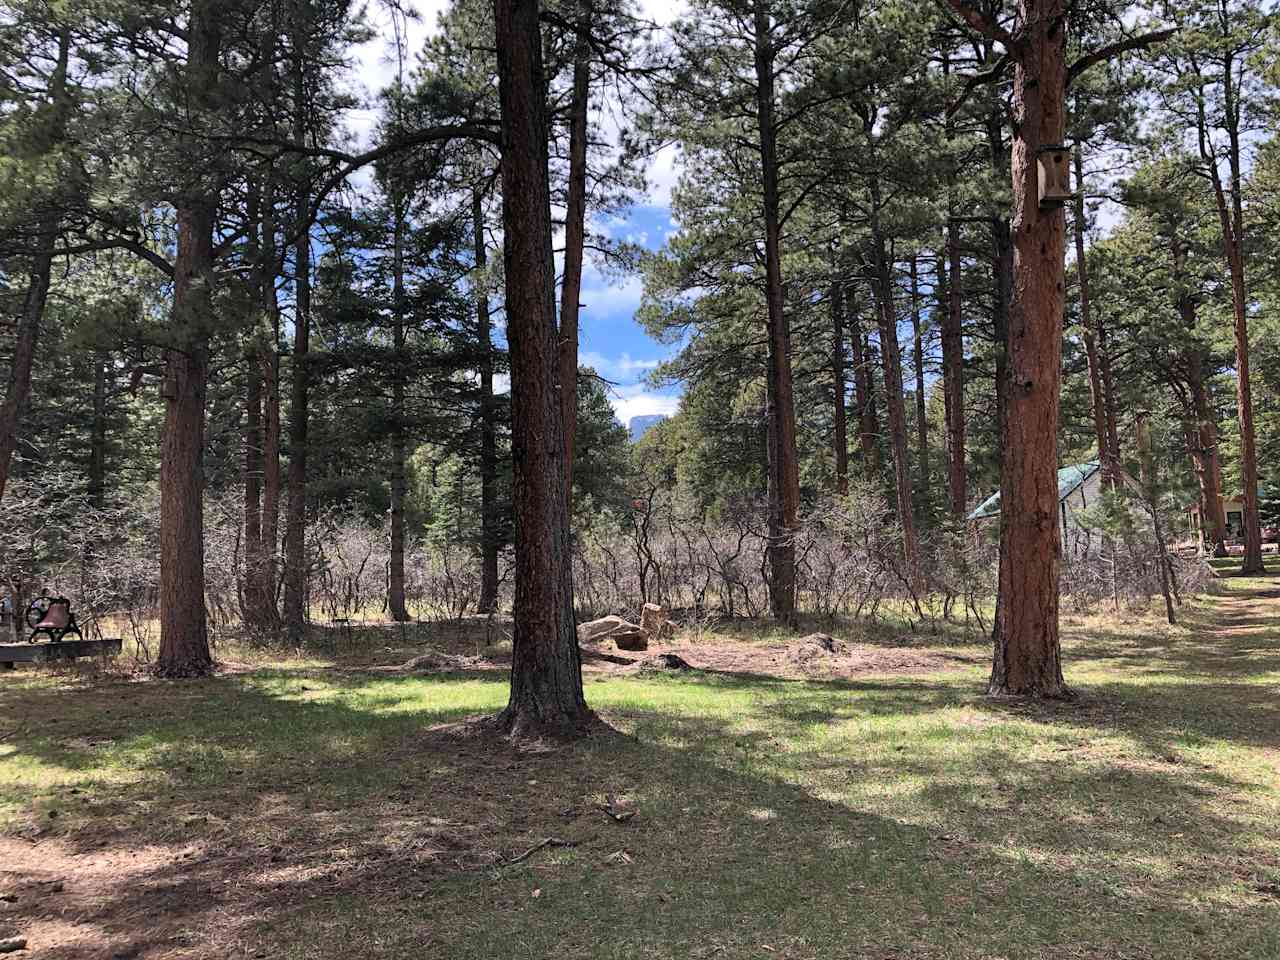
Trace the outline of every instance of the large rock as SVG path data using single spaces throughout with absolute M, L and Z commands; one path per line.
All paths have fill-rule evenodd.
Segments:
M 648 642 L 646 635 L 640 626 L 629 622 L 618 616 L 609 616 L 581 624 L 578 628 L 578 638 L 580 643 L 601 643 L 612 640 L 618 649 L 632 651 L 647 650 Z

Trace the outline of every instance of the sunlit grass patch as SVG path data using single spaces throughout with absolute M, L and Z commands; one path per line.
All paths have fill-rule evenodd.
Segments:
M 0 686 L 1 735 L 22 718 L 0 745 L 0 842 L 6 851 L 61 850 L 78 863 L 150 847 L 170 852 L 172 872 L 215 891 L 190 923 L 218 916 L 218 932 L 269 956 L 646 958 L 731 957 L 1066 958 L 1280 956 L 1280 714 L 1274 654 L 1243 626 L 1276 615 L 1248 591 L 1184 606 L 1179 626 L 1163 624 L 1158 609 L 1066 619 L 1064 663 L 1078 703 L 1039 705 L 985 699 L 985 664 L 971 658 L 932 673 L 803 680 L 702 672 L 588 678 L 586 698 L 618 735 L 517 749 L 459 722 L 498 711 L 507 697 L 502 671 L 441 675 L 271 666 L 189 684 L 69 681 L 26 671 Z M 131 887 L 146 897 L 147 871 Z

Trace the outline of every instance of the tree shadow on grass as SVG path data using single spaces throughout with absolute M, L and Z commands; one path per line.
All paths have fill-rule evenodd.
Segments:
M 630 734 L 523 748 L 458 725 L 461 718 L 501 706 L 506 690 L 502 675 L 430 677 L 303 676 L 265 673 L 188 684 L 137 684 L 0 694 L 0 706 L 58 723 L 27 728 L 0 762 L 18 757 L 55 774 L 30 811 L 46 830 L 20 870 L 70 870 L 60 895 L 25 886 L 6 920 L 48 934 L 47 911 L 58 911 L 88 939 L 38 948 L 55 960 L 133 952 L 131 956 L 407 957 L 759 957 L 877 957 L 1275 956 L 1278 904 L 1253 890 L 1245 865 L 1274 864 L 1275 831 L 1263 837 L 1214 798 L 1250 788 L 1212 771 L 1093 757 L 1074 765 L 1026 756 L 1001 725 L 976 730 L 930 717 L 945 708 L 984 702 L 955 685 L 911 681 L 804 683 L 736 677 L 622 681 L 598 688 L 603 714 Z M 679 708 L 681 694 L 732 698 L 715 716 Z M 597 809 L 610 794 L 638 816 L 619 822 Z M 575 844 L 543 848 L 517 864 L 510 862 L 547 837 Z

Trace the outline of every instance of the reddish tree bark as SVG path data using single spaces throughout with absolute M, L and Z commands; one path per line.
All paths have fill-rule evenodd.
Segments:
M 516 539 L 515 599 L 510 700 L 498 723 L 513 734 L 551 730 L 562 734 L 578 731 L 592 718 L 584 699 L 572 600 L 571 562 L 561 406 L 557 389 L 558 358 L 547 158 L 546 104 L 537 0 L 494 0 L 501 118 L 504 248 L 507 311 L 512 385 L 513 508 Z
M 1058 613 L 1061 551 L 1056 473 L 1065 260 L 1065 224 L 1062 208 L 1038 206 L 1038 155 L 1042 146 L 1061 144 L 1064 131 L 1066 74 L 1066 0 L 1019 0 L 1014 93 L 1015 124 L 1012 157 L 1013 201 L 1013 286 L 1007 337 L 1008 373 L 1003 447 L 999 626 L 990 683 L 990 693 L 1058 697 L 1069 694 L 1061 670 Z
M 156 672 L 166 677 L 189 677 L 207 674 L 213 665 L 208 643 L 204 590 L 203 461 L 209 335 L 212 321 L 213 231 L 217 199 L 198 181 L 176 200 L 177 242 L 171 322 L 171 345 L 166 349 L 164 386 L 165 414 L 161 445 L 160 594 L 160 641 Z M 221 26 L 217 2 L 194 2 L 187 28 L 188 51 L 185 80 L 191 104 L 210 109 L 218 80 Z

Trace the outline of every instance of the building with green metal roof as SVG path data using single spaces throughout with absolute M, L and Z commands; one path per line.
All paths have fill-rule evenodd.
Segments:
M 1058 491 L 1063 549 L 1066 557 L 1087 555 L 1093 546 L 1094 539 L 1090 531 L 1073 522 L 1073 514 L 1097 503 L 1102 494 L 1102 478 L 1099 460 L 1094 460 L 1063 467 L 1057 471 Z M 978 522 L 998 517 L 1001 511 L 1000 494 L 998 490 L 969 514 L 967 520 Z
M 1058 493 L 1060 503 L 1066 504 L 1078 493 L 1083 506 L 1097 499 L 1097 494 L 1089 496 L 1088 486 L 1100 486 L 1100 462 L 1095 460 L 1063 467 L 1057 471 Z M 967 519 L 975 521 L 998 517 L 1000 513 L 1000 492 L 997 491 L 969 514 Z

